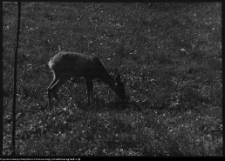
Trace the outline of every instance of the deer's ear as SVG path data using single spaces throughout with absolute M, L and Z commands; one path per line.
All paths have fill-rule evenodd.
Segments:
M 116 78 L 116 82 L 121 82 L 120 76 L 119 74 Z
M 123 80 L 124 86 L 127 82 L 127 79 L 125 77 Z
M 113 72 L 113 76 L 116 77 L 119 73 L 116 67 L 115 69 L 114 67 Z

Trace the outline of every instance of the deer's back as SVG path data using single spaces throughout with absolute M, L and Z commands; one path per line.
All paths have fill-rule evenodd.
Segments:
M 90 56 L 78 53 L 70 52 L 60 52 L 57 54 L 52 58 L 50 60 L 48 66 L 49 64 L 50 69 L 52 69 L 55 73 L 60 74 L 71 75 L 75 76 L 94 77 L 100 77 L 102 72 L 103 74 L 105 71 L 105 69 L 98 58 L 94 56 Z

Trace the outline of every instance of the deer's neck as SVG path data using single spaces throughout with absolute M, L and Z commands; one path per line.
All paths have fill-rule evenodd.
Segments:
M 102 78 L 104 81 L 106 83 L 111 87 L 113 91 L 115 91 L 116 85 L 116 83 L 114 79 L 107 73 L 106 72 L 103 76 L 103 78 Z
M 100 73 L 99 77 L 101 77 L 103 81 L 109 85 L 115 93 L 116 89 L 116 83 L 115 81 L 110 75 L 102 64 L 99 60 L 100 59 L 95 59 L 95 64 L 98 68 L 100 72 L 98 73 Z

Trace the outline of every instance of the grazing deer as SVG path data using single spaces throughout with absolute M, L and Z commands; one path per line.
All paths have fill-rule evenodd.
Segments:
M 59 100 L 56 93 L 60 86 L 66 81 L 71 78 L 82 77 L 84 77 L 86 80 L 87 93 L 88 103 L 90 106 L 90 95 L 92 99 L 93 98 L 92 94 L 93 88 L 93 84 L 92 80 L 96 78 L 100 78 L 103 82 L 107 83 L 111 88 L 121 99 L 125 99 L 125 89 L 124 85 L 121 81 L 120 79 L 120 75 L 117 76 L 115 80 L 111 77 L 107 71 L 98 58 L 94 56 L 90 56 L 72 52 L 60 52 L 57 54 L 52 58 L 50 60 L 48 64 L 50 69 L 52 70 L 54 75 L 53 80 L 49 86 L 48 89 L 48 99 L 49 107 L 51 107 L 51 93 L 59 103 Z

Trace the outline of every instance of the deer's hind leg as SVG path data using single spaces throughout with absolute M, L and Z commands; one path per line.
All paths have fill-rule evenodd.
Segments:
M 51 94 L 53 94 L 53 95 L 58 102 L 59 102 L 59 98 L 58 98 L 57 94 L 56 94 L 61 85 L 67 80 L 68 80 L 68 77 L 62 76 L 58 77 L 60 76 L 55 75 L 55 76 L 53 81 L 48 88 L 48 95 L 49 103 L 49 107 L 51 107 Z
M 51 89 L 54 84 L 58 81 L 59 78 L 54 72 L 53 76 L 53 80 L 50 84 L 47 89 L 48 99 L 48 105 L 50 108 L 51 104 L 51 98 L 52 90 Z

